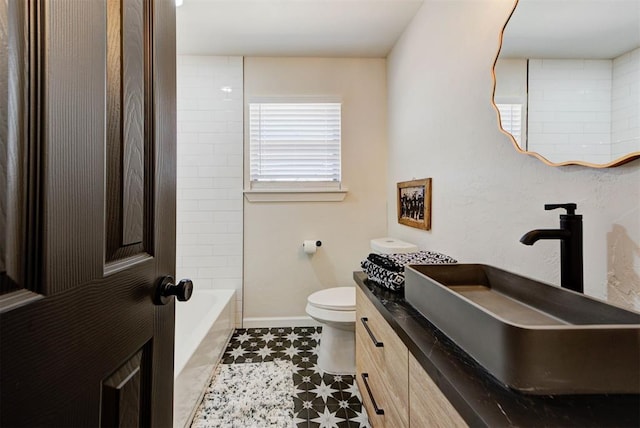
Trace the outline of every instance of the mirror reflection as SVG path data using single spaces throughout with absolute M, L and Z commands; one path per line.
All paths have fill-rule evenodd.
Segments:
M 640 156 L 640 0 L 520 0 L 505 28 L 501 50 L 495 67 L 496 83 L 494 101 L 499 110 L 502 128 L 511 134 L 522 151 L 539 153 L 551 164 L 577 163 L 599 166 L 610 166 Z

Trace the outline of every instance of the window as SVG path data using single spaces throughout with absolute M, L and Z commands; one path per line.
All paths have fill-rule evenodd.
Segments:
M 496 105 L 500 114 L 501 125 L 504 130 L 512 135 L 520 147 L 522 147 L 521 136 L 522 138 L 522 104 L 517 104 L 497 103 Z
M 341 176 L 341 102 L 250 102 L 249 107 L 249 162 L 251 189 L 268 188 L 340 188 Z

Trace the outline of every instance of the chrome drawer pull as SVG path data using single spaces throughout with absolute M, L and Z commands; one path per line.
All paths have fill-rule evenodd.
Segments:
M 364 327 L 368 333 L 373 342 L 376 347 L 384 347 L 383 342 L 381 342 L 377 341 L 377 340 L 367 324 L 368 320 L 368 318 L 367 317 L 363 317 L 362 316 L 361 321 Z
M 371 400 L 374 410 L 377 415 L 384 415 L 384 410 L 379 408 L 378 407 L 371 391 L 371 390 L 367 381 L 368 377 L 368 373 L 362 373 L 361 376 L 368 394 Z

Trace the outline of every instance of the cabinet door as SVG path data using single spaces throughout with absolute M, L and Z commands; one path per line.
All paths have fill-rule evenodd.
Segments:
M 437 386 L 415 358 L 411 354 L 409 357 L 409 389 L 410 411 L 410 427 L 450 428 L 467 427 L 467 425 L 451 404 L 442 393 Z
M 368 355 L 371 362 L 370 377 L 370 384 L 379 406 L 385 410 L 384 420 L 386 426 L 397 428 L 407 427 L 409 423 L 408 416 L 408 349 L 361 290 L 357 289 L 357 305 L 356 336 L 357 348 Z M 361 389 L 362 394 L 366 396 L 366 390 Z M 358 376 L 361 377 L 360 367 L 358 367 Z M 382 346 L 375 345 L 381 342 Z

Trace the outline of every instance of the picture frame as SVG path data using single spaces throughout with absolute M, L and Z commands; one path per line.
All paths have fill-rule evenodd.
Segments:
M 426 178 L 397 183 L 397 209 L 398 223 L 423 230 L 431 230 L 431 208 L 432 178 Z

